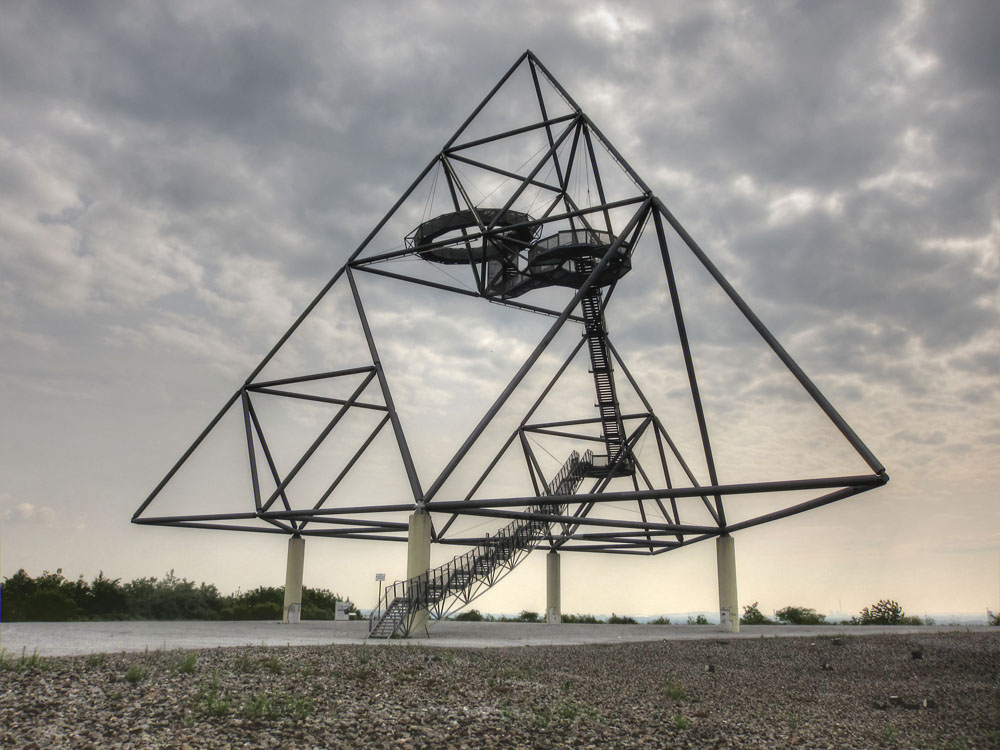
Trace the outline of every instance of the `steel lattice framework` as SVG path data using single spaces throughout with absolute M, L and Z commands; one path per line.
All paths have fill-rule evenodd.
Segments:
M 325 286 L 136 511 L 131 521 L 141 524 L 405 542 L 408 526 L 399 516 L 423 508 L 434 515 L 433 542 L 474 547 L 491 544 L 489 534 L 459 530 L 458 519 L 482 518 L 531 528 L 528 546 L 573 551 L 653 555 L 807 511 L 878 487 L 889 481 L 884 467 L 757 316 L 669 210 L 536 57 L 528 50 L 518 59 Z M 358 283 L 362 276 L 419 285 L 441 295 L 456 294 L 551 318 L 550 327 L 432 482 L 422 486 Z M 868 474 L 720 484 L 674 267 L 678 251 L 692 256 L 869 468 Z M 604 315 L 612 298 L 626 298 L 636 252 L 657 253 L 699 435 L 696 460 L 685 457 L 613 341 Z M 152 515 L 150 506 L 225 415 L 241 415 L 254 507 L 240 512 Z M 330 291 L 347 288 L 367 346 L 367 362 L 347 362 L 343 368 L 273 379 L 261 378 L 262 372 Z M 441 492 L 476 444 L 564 327 L 581 326 L 581 338 L 467 491 L 458 497 Z M 332 416 L 304 452 L 289 466 L 280 466 L 257 410 L 260 398 L 304 400 L 332 408 Z M 412 495 L 386 503 L 345 502 L 338 491 L 344 479 L 388 427 Z M 375 424 L 330 478 L 325 490 L 304 499 L 293 496 L 295 480 L 343 419 L 360 410 L 377 413 Z M 536 422 L 537 409 L 581 353 L 588 355 L 597 397 L 597 415 Z M 431 178 L 444 183 L 450 210 L 420 222 L 397 248 L 376 247 L 373 241 Z M 528 123 L 472 138 L 470 126 L 490 125 L 486 111 L 515 74 L 531 82 L 534 116 Z M 491 474 L 511 451 L 519 451 L 531 490 L 516 496 L 481 496 Z M 556 437 L 604 452 L 572 456 L 558 476 L 546 478 L 532 440 L 540 436 Z M 727 519 L 726 499 L 760 493 L 795 493 L 794 500 L 773 511 L 734 522 Z M 403 270 L 414 262 L 471 275 L 474 288 L 438 281 Z M 493 157 L 527 136 L 542 142 L 542 148 L 517 169 Z M 493 206 L 474 199 L 469 172 L 502 181 L 506 190 Z M 560 304 L 527 302 L 522 296 L 553 288 L 564 295 Z M 648 437 L 657 447 L 654 465 L 640 460 L 635 446 Z M 643 407 L 623 412 L 618 395 L 626 388 Z M 350 382 L 349 396 L 330 397 L 320 386 Z M 593 188 L 588 203 L 571 187 L 583 174 Z M 633 521 L 604 510 L 624 505 L 636 510 Z M 668 247 L 668 232 L 680 239 Z

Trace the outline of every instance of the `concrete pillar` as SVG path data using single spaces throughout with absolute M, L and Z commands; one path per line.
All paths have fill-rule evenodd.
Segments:
M 424 509 L 418 509 L 408 518 L 407 580 L 427 573 L 430 567 L 431 521 L 429 514 Z M 413 635 L 422 628 L 426 633 L 426 624 L 428 620 L 428 611 L 424 609 L 417 612 L 413 619 L 410 631 Z
M 305 540 L 301 537 L 296 535 L 289 538 L 287 555 L 286 574 L 284 593 L 283 623 L 298 623 L 301 615 L 302 587 L 304 560 L 304 546 Z
M 546 556 L 546 574 L 547 589 L 546 612 L 546 622 L 551 625 L 561 623 L 561 592 L 560 569 L 560 559 L 558 553 L 554 550 L 550 550 Z
M 718 579 L 720 610 L 720 622 L 723 628 L 734 633 L 739 632 L 739 616 L 734 539 L 728 535 L 717 537 L 717 557 Z

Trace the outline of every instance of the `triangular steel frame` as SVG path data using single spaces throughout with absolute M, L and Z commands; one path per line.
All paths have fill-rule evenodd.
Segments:
M 544 521 L 552 526 L 544 543 L 554 550 L 653 555 L 810 510 L 878 487 L 889 481 L 884 467 L 761 321 L 685 229 L 532 52 L 523 53 L 317 295 L 131 517 L 138 524 L 405 542 L 408 525 L 389 516 L 421 509 L 440 515 L 432 539 L 438 543 L 475 546 L 487 537 L 452 533 L 453 521 L 463 516 Z M 617 368 L 643 404 L 644 411 L 618 415 L 627 448 L 618 461 L 636 460 L 630 450 L 644 434 L 655 437 L 666 486 L 657 486 L 638 462 L 629 491 L 608 491 L 615 467 L 586 490 L 570 495 L 546 495 L 546 506 L 566 509 L 560 513 L 541 513 L 537 506 L 547 484 L 526 437 L 533 433 L 595 441 L 579 429 L 598 419 L 532 423 L 535 410 L 581 349 L 575 348 L 468 493 L 459 499 L 440 496 L 443 486 L 567 322 L 581 323 L 580 303 L 615 263 L 627 259 L 651 224 L 661 258 L 699 432 L 707 483 L 701 485 L 608 336 L 608 347 Z M 555 318 L 551 326 L 445 467 L 426 488 L 422 487 L 376 346 L 356 279 L 359 274 L 394 279 Z M 668 226 L 871 470 L 869 474 L 730 484 L 719 482 L 667 238 Z M 509 241 L 514 231 L 568 226 L 614 238 L 561 310 L 525 303 L 488 286 L 487 243 Z M 421 258 L 456 241 L 425 241 L 396 250 L 366 254 L 372 241 L 435 168 L 444 173 L 455 211 L 469 212 L 476 226 L 460 228 L 477 288 L 470 290 L 384 269 L 382 264 L 403 258 Z M 242 408 L 254 496 L 253 511 L 207 514 L 156 516 L 146 514 L 162 490 L 227 413 Z M 257 380 L 264 369 L 336 283 L 349 285 L 371 358 L 361 366 L 276 380 Z M 341 408 L 292 469 L 283 474 L 274 465 L 252 403 L 258 394 L 323 401 Z M 375 409 L 384 415 L 325 493 L 305 508 L 292 507 L 285 489 L 346 412 L 356 408 Z M 386 425 L 391 426 L 412 498 L 381 505 L 326 506 L 338 485 Z M 537 97 L 539 119 L 525 126 L 465 142 L 459 139 L 521 66 L 527 66 Z M 548 148 L 524 174 L 468 157 L 468 150 L 533 131 L 544 132 Z M 482 498 L 475 495 L 506 450 L 520 446 L 534 495 Z M 819 494 L 776 511 L 734 523 L 727 522 L 724 498 L 736 495 L 805 491 Z M 488 210 L 470 200 L 458 164 L 492 172 L 514 182 L 516 188 L 503 206 Z M 348 399 L 335 399 L 282 388 L 359 374 L 363 382 Z M 580 207 L 567 189 L 577 152 L 594 175 L 599 201 Z M 635 188 L 625 197 L 605 195 L 595 148 L 600 146 Z M 517 213 L 515 203 L 528 187 L 547 191 L 553 195 L 539 219 Z M 642 519 L 630 522 L 601 516 L 604 503 L 635 502 Z M 682 521 L 679 504 L 688 498 L 705 508 L 713 521 L 695 524 Z M 266 498 L 260 490 L 257 454 L 263 454 L 276 489 Z M 568 115 L 548 116 L 543 83 L 570 108 Z M 681 466 L 689 484 L 674 486 L 667 468 L 667 454 Z M 381 401 L 361 398 L 377 381 Z M 556 174 L 556 185 L 539 176 L 546 165 Z M 629 217 L 613 231 L 612 211 Z M 606 306 L 618 281 L 612 281 L 602 301 Z

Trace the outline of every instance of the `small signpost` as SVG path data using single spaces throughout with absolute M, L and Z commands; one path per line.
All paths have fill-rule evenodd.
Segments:
M 375 578 L 379 585 L 379 592 L 377 602 L 381 602 L 382 583 L 385 579 L 385 573 L 376 573 Z

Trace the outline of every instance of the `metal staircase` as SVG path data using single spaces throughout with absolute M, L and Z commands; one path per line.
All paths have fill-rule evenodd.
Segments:
M 549 535 L 551 522 L 537 519 L 517 519 L 473 549 L 426 573 L 407 580 L 398 581 L 386 588 L 377 606 L 370 615 L 368 638 L 387 639 L 397 634 L 408 635 L 417 613 L 426 609 L 435 619 L 442 619 L 451 612 L 465 606 L 510 572 L 543 539 Z M 589 450 L 582 456 L 574 450 L 559 472 L 546 486 L 546 495 L 569 495 L 575 492 L 593 465 L 594 456 Z M 528 507 L 531 512 L 543 514 L 563 513 L 566 507 L 548 502 Z
M 582 300 L 581 305 L 584 321 L 584 335 L 586 339 L 591 362 L 591 371 L 594 378 L 597 402 L 607 453 L 606 462 L 598 460 L 594 467 L 599 469 L 608 466 L 615 466 L 615 476 L 631 475 L 634 471 L 633 461 L 621 455 L 625 445 L 624 429 L 616 393 L 612 363 L 609 355 L 606 338 L 606 329 L 602 306 L 602 293 L 600 288 L 592 286 Z M 576 260 L 577 272 L 588 275 L 593 269 L 593 261 L 589 257 Z

